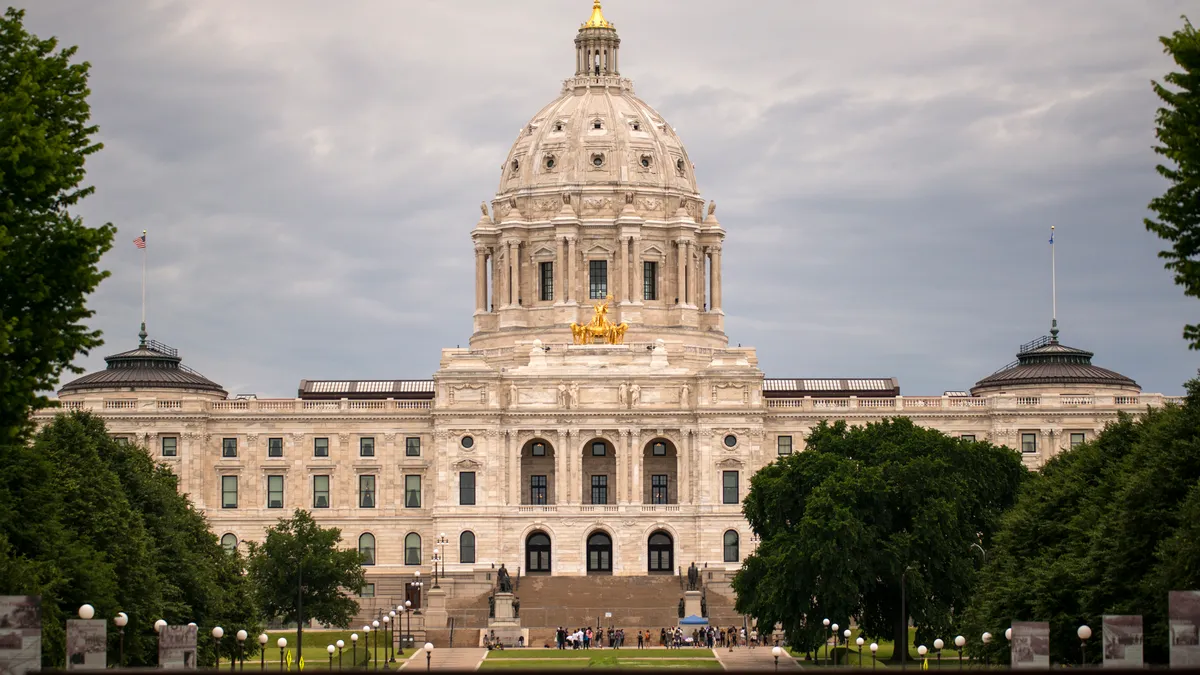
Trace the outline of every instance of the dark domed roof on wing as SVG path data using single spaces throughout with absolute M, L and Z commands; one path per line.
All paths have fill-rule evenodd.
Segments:
M 1036 385 L 1096 385 L 1140 389 L 1135 381 L 1119 373 L 1091 364 L 1092 352 L 1059 344 L 1056 336 L 1047 336 L 1021 346 L 1017 355 L 1018 360 L 978 381 L 972 391 L 983 388 Z
M 106 357 L 107 369 L 85 375 L 62 386 L 59 391 L 59 395 L 84 392 L 93 389 L 127 388 L 138 389 L 184 389 L 204 391 L 227 396 L 227 392 L 218 384 L 182 364 L 177 350 L 156 341 L 143 339 L 138 348 Z

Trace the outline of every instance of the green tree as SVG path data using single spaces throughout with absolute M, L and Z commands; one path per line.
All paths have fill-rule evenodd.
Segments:
M 260 606 L 267 616 L 297 622 L 297 654 L 303 649 L 303 622 L 313 618 L 324 624 L 345 627 L 358 611 L 360 605 L 346 592 L 361 589 L 365 584 L 362 555 L 356 549 L 341 549 L 338 545 L 342 541 L 340 529 L 321 528 L 307 511 L 297 509 L 290 519 L 280 519 L 276 525 L 268 529 L 263 543 L 249 542 L 249 577 L 255 589 Z
M 1167 158 L 1169 165 L 1157 165 L 1157 171 L 1171 183 L 1164 194 L 1152 200 L 1149 206 L 1158 219 L 1144 219 L 1146 228 L 1171 244 L 1171 248 L 1160 252 L 1159 257 L 1166 260 L 1165 268 L 1173 272 L 1175 284 L 1183 287 L 1186 296 L 1200 297 L 1200 36 L 1184 16 L 1184 27 L 1169 36 L 1159 37 L 1165 52 L 1171 56 L 1180 70 L 1168 73 L 1162 83 L 1152 82 L 1153 89 L 1164 104 L 1156 113 L 1156 136 L 1159 144 L 1154 147 L 1155 152 Z M 1200 349 L 1200 324 L 1185 325 L 1183 334 L 1191 349 Z
M 1076 627 L 1085 623 L 1094 629 L 1093 643 L 1100 644 L 1103 614 L 1139 614 L 1144 616 L 1146 660 L 1152 663 L 1167 663 L 1167 592 L 1200 587 L 1200 472 L 1200 379 L 1188 382 L 1186 404 L 1150 410 L 1136 418 L 1124 415 L 1091 441 L 1053 457 L 1023 489 L 1015 506 L 1005 517 L 967 615 L 969 640 L 987 631 L 998 635 L 1015 620 L 1049 621 L 1051 628 L 1051 658 L 1056 661 L 1076 662 L 1080 658 Z M 1002 663 L 1009 659 L 1007 647 L 1001 639 L 988 646 L 992 657 Z M 1091 660 L 1101 661 L 1100 649 L 1092 649 Z M 979 644 L 971 644 L 976 654 L 984 651 Z
M 13 446 L 0 453 L 0 594 L 38 594 L 43 596 L 43 664 L 61 667 L 65 650 L 64 622 L 84 603 L 93 604 L 99 617 L 110 618 L 122 610 L 130 616 L 125 642 L 126 664 L 149 667 L 158 661 L 153 622 L 161 617 L 173 624 L 193 621 L 202 626 L 220 625 L 256 631 L 260 623 L 242 574 L 243 560 L 226 554 L 200 514 L 177 489 L 177 478 L 163 467 L 155 465 L 144 448 L 111 439 L 101 419 L 84 412 L 58 416 L 35 436 L 31 444 Z M 201 663 L 214 663 L 210 642 L 200 651 Z M 116 662 L 118 634 L 111 632 L 109 655 Z
M 77 355 L 101 344 L 98 331 L 90 331 L 81 323 L 92 315 L 83 300 L 108 273 L 98 270 L 99 257 L 110 248 L 114 229 L 110 224 L 91 229 L 70 212 L 94 188 L 82 186 L 85 159 L 102 147 L 91 139 L 97 127 L 90 125 L 88 63 L 72 64 L 75 47 L 59 49 L 56 39 L 42 40 L 24 30 L 23 12 L 9 8 L 0 21 L 0 311 L 0 446 L 19 440 L 30 431 L 30 411 L 48 405 L 47 399 L 37 393 L 51 388 L 63 370 L 78 371 L 71 363 Z
M 744 503 L 744 512 L 760 543 L 733 580 L 738 611 L 770 624 L 780 622 L 794 645 L 809 651 L 829 637 L 821 622 L 825 617 L 846 626 L 853 618 L 867 636 L 907 643 L 907 618 L 914 620 L 919 642 L 952 634 L 974 586 L 979 555 L 974 546 L 988 547 L 1003 512 L 1014 502 L 1017 489 L 1027 474 L 1016 452 L 987 443 L 956 439 L 916 425 L 910 419 L 898 418 L 861 426 L 823 423 L 808 436 L 806 451 L 784 457 L 756 473 Z M 900 605 L 902 576 L 907 600 L 903 619 Z

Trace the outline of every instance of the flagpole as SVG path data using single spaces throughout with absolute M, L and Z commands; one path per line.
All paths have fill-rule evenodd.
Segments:
M 1052 339 L 1057 340 L 1058 330 L 1056 316 L 1056 274 L 1055 261 L 1054 234 L 1055 226 L 1051 225 L 1050 247 L 1051 251 L 1052 283 L 1052 322 L 1051 335 Z
M 143 234 L 142 238 L 143 244 L 142 249 L 143 253 L 142 268 L 142 291 L 141 324 L 141 337 L 144 345 L 146 332 L 145 328 L 146 320 L 146 259 L 147 255 L 146 242 L 146 230 L 143 230 Z

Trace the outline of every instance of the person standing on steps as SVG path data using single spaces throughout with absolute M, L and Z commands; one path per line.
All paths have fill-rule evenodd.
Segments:
M 637 634 L 637 649 L 643 649 L 643 633 L 639 630 Z

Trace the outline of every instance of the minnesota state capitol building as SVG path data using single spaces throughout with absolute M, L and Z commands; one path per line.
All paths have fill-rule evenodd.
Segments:
M 340 527 L 347 545 L 359 547 L 369 561 L 364 615 L 404 600 L 429 604 L 435 564 L 443 604 L 423 614 L 434 623 L 477 606 L 501 563 L 519 578 L 675 575 L 695 561 L 716 593 L 756 543 L 739 507 L 754 471 L 788 453 L 803 451 L 806 434 L 823 419 L 860 424 L 899 414 L 949 434 L 1011 446 L 1034 468 L 1059 451 L 1090 437 L 1121 412 L 1162 404 L 1165 396 L 1142 393 L 1133 379 L 1091 364 L 1093 353 L 1061 344 L 1056 333 L 1021 347 L 1017 361 L 980 380 L 970 392 L 904 397 L 892 378 L 766 377 L 753 348 L 731 347 L 724 329 L 722 248 L 727 232 L 701 194 L 684 145 L 666 119 L 635 95 L 633 83 L 621 75 L 620 39 L 597 3 L 575 38 L 573 72 L 557 96 L 525 124 L 503 163 L 497 192 L 469 233 L 475 258 L 474 331 L 467 349 L 445 349 L 432 379 L 352 381 L 301 380 L 296 399 L 231 398 L 223 387 L 184 366 L 176 351 L 145 337 L 136 349 L 107 357 L 107 368 L 61 386 L 61 407 L 94 411 L 105 418 L 112 433 L 144 446 L 171 469 L 227 547 L 263 537 L 264 528 L 298 508 L 310 509 L 323 525 Z

